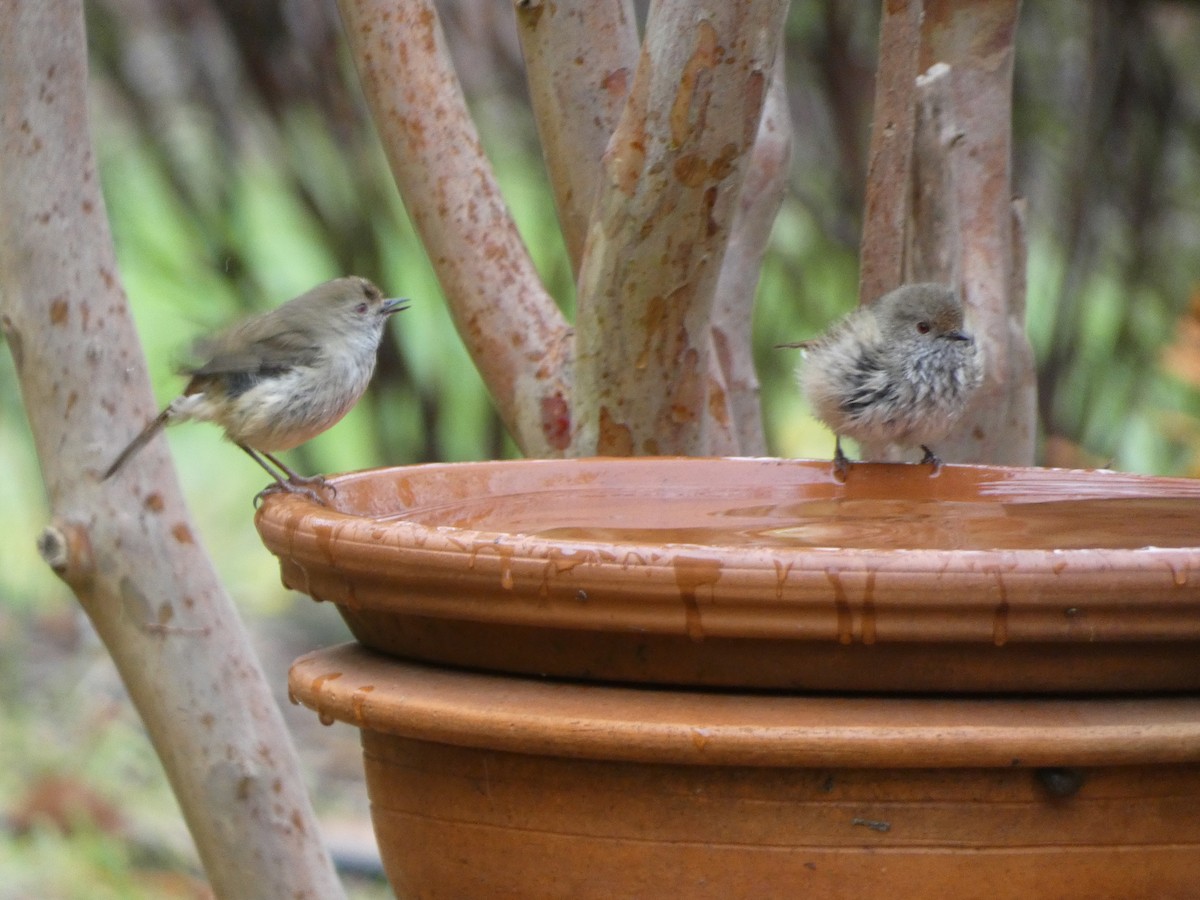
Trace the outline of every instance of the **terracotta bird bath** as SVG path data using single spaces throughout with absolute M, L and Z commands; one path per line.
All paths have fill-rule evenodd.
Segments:
M 297 496 L 268 496 L 257 519 L 264 542 L 280 559 L 285 584 L 337 605 L 359 643 L 304 656 L 290 673 L 292 694 L 321 715 L 361 727 L 373 813 L 389 877 L 400 896 L 468 897 L 1077 897 L 1188 896 L 1200 879 L 1200 483 L 1098 472 L 954 466 L 855 465 L 843 485 L 825 463 L 741 459 L 603 459 L 436 465 L 379 470 L 339 477 L 328 509 Z

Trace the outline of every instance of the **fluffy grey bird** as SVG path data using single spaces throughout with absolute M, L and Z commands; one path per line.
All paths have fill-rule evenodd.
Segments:
M 246 319 L 194 346 L 194 355 L 203 362 L 181 370 L 191 377 L 182 395 L 174 400 L 127 446 L 102 476 L 110 479 L 166 425 L 187 421 L 210 421 L 222 427 L 226 437 L 257 461 L 277 483 L 271 489 L 302 492 L 321 500 L 306 484 L 323 483 L 323 478 L 302 478 L 272 454 L 296 447 L 337 423 L 359 401 L 374 371 L 378 348 L 388 316 L 407 307 L 406 299 L 385 299 L 378 287 L 362 277 L 351 276 L 328 281 L 270 311 Z
M 938 283 L 907 284 L 848 314 L 817 339 L 787 346 L 801 346 L 806 352 L 798 372 L 799 382 L 815 416 L 833 430 L 836 436 L 834 464 L 844 478 L 848 462 L 840 446 L 843 435 L 860 441 L 922 447 L 925 463 L 941 464 L 930 446 L 946 436 L 962 416 L 983 377 L 982 356 L 973 338 L 964 331 L 964 310 L 954 290 Z

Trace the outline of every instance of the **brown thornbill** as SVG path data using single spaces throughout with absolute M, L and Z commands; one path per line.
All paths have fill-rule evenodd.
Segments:
M 227 437 L 259 463 L 277 483 L 269 489 L 300 492 L 321 500 L 306 484 L 323 483 L 323 478 L 302 478 L 273 455 L 301 444 L 336 424 L 360 399 L 372 376 L 385 323 L 390 315 L 407 308 L 407 300 L 384 298 L 381 291 L 367 279 L 351 276 L 328 281 L 270 311 L 244 320 L 196 344 L 193 353 L 202 363 L 181 369 L 190 379 L 182 395 L 175 399 L 127 446 L 103 475 L 106 480 L 115 474 L 166 425 L 186 421 L 212 421 L 221 427 Z
M 815 416 L 835 431 L 835 464 L 838 474 L 844 477 L 848 462 L 841 449 L 842 436 L 860 441 L 903 446 L 920 446 L 924 453 L 923 463 L 941 464 L 930 446 L 945 437 L 962 416 L 983 378 L 982 356 L 974 339 L 964 329 L 964 309 L 953 288 L 940 284 L 922 283 L 901 286 L 873 303 L 857 308 L 816 339 L 786 346 L 801 347 L 806 351 L 798 372 L 799 382 Z

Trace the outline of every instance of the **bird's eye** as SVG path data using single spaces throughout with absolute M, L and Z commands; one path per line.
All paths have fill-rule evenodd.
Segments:
M 369 308 L 369 304 L 365 302 L 361 302 L 355 306 L 355 313 L 362 315 L 366 314 Z
M 916 326 L 918 332 L 922 334 L 927 334 L 931 330 L 931 326 L 929 322 L 923 321 L 919 321 Z

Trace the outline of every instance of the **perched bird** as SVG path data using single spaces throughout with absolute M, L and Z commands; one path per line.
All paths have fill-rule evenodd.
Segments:
M 122 452 L 103 475 L 106 480 L 115 474 L 166 425 L 186 421 L 212 421 L 221 427 L 228 438 L 261 465 L 277 483 L 266 490 L 300 491 L 320 501 L 320 496 L 304 485 L 325 483 L 322 477 L 302 478 L 272 454 L 294 448 L 336 424 L 358 402 L 372 376 L 385 323 L 390 315 L 407 308 L 407 299 L 385 299 L 378 287 L 364 278 L 353 276 L 328 281 L 268 312 L 252 316 L 194 345 L 193 354 L 204 362 L 180 370 L 191 377 L 182 395 L 171 402 Z
M 842 478 L 849 464 L 840 446 L 843 435 L 860 441 L 922 447 L 924 454 L 923 463 L 941 464 L 930 446 L 947 435 L 966 410 L 971 396 L 983 380 L 982 358 L 974 339 L 964 331 L 964 309 L 953 289 L 940 284 L 922 283 L 901 286 L 868 305 L 857 308 L 816 339 L 786 346 L 802 347 L 806 352 L 797 376 L 814 415 L 832 429 L 836 436 L 834 464 Z

